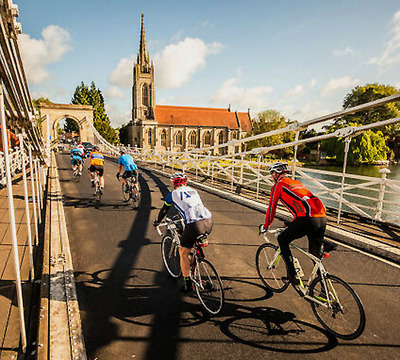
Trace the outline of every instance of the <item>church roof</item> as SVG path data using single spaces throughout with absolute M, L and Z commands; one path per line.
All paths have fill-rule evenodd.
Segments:
M 241 128 L 242 131 L 250 131 L 252 127 L 250 116 L 248 112 L 232 112 L 227 109 L 217 108 L 186 107 L 180 106 L 156 105 L 155 110 L 155 118 L 159 125 L 199 126 L 222 127 L 227 127 L 231 129 L 237 129 Z

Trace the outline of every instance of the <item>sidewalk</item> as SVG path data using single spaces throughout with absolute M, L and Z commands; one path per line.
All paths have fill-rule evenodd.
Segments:
M 0 359 L 17 359 L 19 353 L 20 339 L 20 323 L 15 282 L 16 277 L 14 267 L 14 262 L 11 237 L 7 193 L 7 188 L 0 189 L 0 335 L 1 339 L 0 348 Z M 14 184 L 12 188 L 13 192 L 18 245 L 19 264 L 20 264 L 25 316 L 26 328 L 30 328 L 28 322 L 31 303 L 31 293 L 33 286 L 29 279 L 29 258 L 28 235 L 22 174 L 18 174 L 13 180 Z M 32 242 L 34 241 L 35 233 L 34 226 L 33 203 L 30 201 L 29 206 L 31 221 Z M 28 177 L 28 193 L 31 197 L 30 189 L 31 185 L 29 175 Z

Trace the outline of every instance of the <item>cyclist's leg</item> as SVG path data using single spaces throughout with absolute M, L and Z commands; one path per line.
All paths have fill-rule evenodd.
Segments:
M 122 175 L 122 181 L 125 186 L 125 190 L 127 191 L 127 180 L 126 180 L 130 175 L 128 171 L 124 171 L 124 173 Z
M 91 183 L 92 188 L 93 187 L 95 186 L 94 183 L 94 173 L 96 170 L 94 166 L 92 165 L 88 168 L 88 172 Z
M 310 218 L 309 220 L 310 222 L 309 231 L 307 234 L 309 246 L 309 252 L 313 255 L 320 259 L 322 258 L 323 254 L 323 241 L 325 232 L 326 224 L 326 217 L 319 217 L 317 218 Z
M 98 173 L 99 179 L 99 184 L 101 189 L 105 188 L 104 187 L 104 167 L 102 166 L 97 166 L 97 169 L 96 169 Z
M 282 256 L 286 262 L 288 271 L 288 275 L 291 280 L 295 278 L 296 274 L 293 262 L 293 257 L 289 245 L 293 240 L 303 237 L 307 234 L 307 218 L 300 217 L 289 223 L 288 227 L 278 236 L 278 242 L 280 246 Z
M 82 174 L 83 162 L 83 160 L 80 160 L 78 166 L 79 173 Z

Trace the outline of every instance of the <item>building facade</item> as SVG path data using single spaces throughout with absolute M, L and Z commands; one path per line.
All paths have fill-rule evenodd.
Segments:
M 139 52 L 133 68 L 132 107 L 132 119 L 127 127 L 128 142 L 132 145 L 147 149 L 155 149 L 159 151 L 183 151 L 201 147 L 212 146 L 225 143 L 231 140 L 242 138 L 252 127 L 250 112 L 232 112 L 229 105 L 228 109 L 156 105 L 156 90 L 154 80 L 154 66 L 147 50 L 145 35 L 144 18 L 142 13 Z M 238 150 L 232 146 L 219 149 L 219 153 L 231 153 Z

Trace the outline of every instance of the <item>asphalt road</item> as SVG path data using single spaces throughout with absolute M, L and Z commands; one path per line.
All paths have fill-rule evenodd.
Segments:
M 141 171 L 142 204 L 137 211 L 123 203 L 119 183 L 115 177 L 117 165 L 108 160 L 105 167 L 105 194 L 100 204 L 96 203 L 86 173 L 79 182 L 73 182 L 68 155 L 57 155 L 61 185 L 64 196 L 66 217 L 86 347 L 89 359 L 253 359 L 269 358 L 280 359 L 339 359 L 398 359 L 400 350 L 400 268 L 348 248 L 340 246 L 325 263 L 327 270 L 347 281 L 359 294 L 365 307 L 367 322 L 365 331 L 358 339 L 351 341 L 338 340 L 325 332 L 314 316 L 308 303 L 300 298 L 292 288 L 280 294 L 271 294 L 265 290 L 258 279 L 255 264 L 255 252 L 263 240 L 257 234 L 257 227 L 264 219 L 264 214 L 203 192 L 199 194 L 213 215 L 214 227 L 206 253 L 221 275 L 226 291 L 226 304 L 222 315 L 209 318 L 205 315 L 195 297 L 181 296 L 179 292 L 180 282 L 170 278 L 163 266 L 160 250 L 160 238 L 151 224 L 156 217 L 170 186 L 169 179 Z M 299 239 L 299 246 L 306 243 Z

